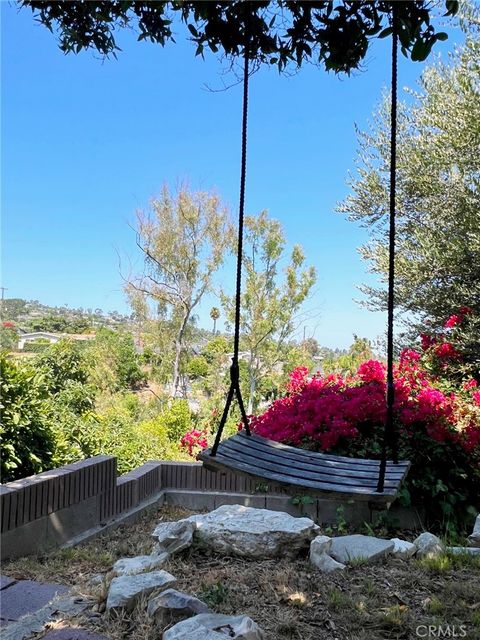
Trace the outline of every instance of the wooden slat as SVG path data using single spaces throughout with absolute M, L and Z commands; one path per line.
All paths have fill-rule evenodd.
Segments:
M 396 494 L 395 489 L 385 489 L 384 493 L 380 494 L 363 487 L 347 487 L 344 485 L 322 482 L 317 482 L 289 476 L 279 472 L 275 472 L 250 464 L 246 464 L 235 459 L 226 457 L 218 453 L 214 458 L 209 457 L 205 462 L 208 468 L 212 469 L 221 470 L 226 467 L 248 475 L 277 482 L 284 485 L 308 489 L 315 493 L 336 495 L 335 497 L 353 498 L 359 500 L 371 501 L 387 503 L 392 501 Z
M 349 475 L 353 474 L 355 478 L 361 478 L 377 480 L 379 468 L 367 468 L 355 465 L 355 459 L 352 459 L 352 464 L 348 465 L 344 463 L 338 464 L 330 460 L 324 460 L 322 454 L 318 454 L 317 458 L 306 458 L 302 456 L 297 456 L 295 448 L 291 447 L 288 451 L 284 449 L 273 449 L 266 445 L 263 445 L 252 439 L 247 437 L 242 437 L 234 436 L 222 442 L 221 446 L 227 446 L 232 447 L 241 452 L 248 452 L 252 455 L 260 458 L 266 456 L 267 459 L 273 462 L 276 460 L 280 463 L 287 459 L 291 465 L 294 463 L 307 470 L 337 475 Z M 387 469 L 387 477 L 392 480 L 401 480 L 405 473 L 404 468 L 397 468 L 394 464 Z
M 356 465 L 364 467 L 373 467 L 378 470 L 380 462 L 378 460 L 368 459 L 351 458 L 344 456 L 338 456 L 330 454 L 315 452 L 300 448 L 294 447 L 253 434 L 249 437 L 243 430 L 233 437 L 252 441 L 257 443 L 261 446 L 265 446 L 271 449 L 283 450 L 296 455 L 316 460 L 320 458 L 326 461 L 330 461 L 339 464 Z M 387 467 L 404 468 L 408 469 L 411 463 L 404 461 L 400 461 L 396 464 L 391 461 L 387 461 Z
M 241 444 L 227 440 L 221 446 L 222 455 L 233 458 L 248 464 L 252 463 L 274 472 L 279 470 L 283 473 L 320 482 L 336 483 L 355 487 L 363 486 L 374 490 L 377 485 L 378 477 L 358 478 L 355 470 L 326 470 L 321 465 L 317 468 L 314 464 L 292 463 L 286 452 L 275 456 L 246 447 Z M 397 485 L 397 481 L 386 480 L 385 485 L 393 489 Z
M 309 483 L 309 486 L 313 486 L 323 487 L 327 490 L 342 490 L 347 492 L 362 493 L 376 493 L 375 486 L 365 486 L 351 483 L 349 478 L 341 477 L 330 478 L 326 477 L 317 477 L 311 473 L 306 473 L 294 466 L 285 464 L 283 465 L 271 464 L 261 459 L 257 459 L 252 457 L 229 451 L 226 447 L 221 447 L 219 451 L 222 458 L 231 462 L 242 464 L 244 469 L 247 467 L 255 468 L 256 472 L 263 469 L 265 473 L 281 475 L 284 478 L 282 482 L 291 482 L 297 485 Z M 396 485 L 385 485 L 386 492 L 395 492 Z M 217 451 L 217 458 L 219 454 Z
M 341 497 L 387 503 L 392 501 L 410 466 L 410 462 L 388 463 L 385 481 L 385 488 L 382 494 L 375 492 L 380 462 L 375 460 L 362 460 L 302 450 L 256 436 L 240 433 L 220 443 L 215 457 L 211 457 L 209 449 L 201 452 L 198 457 L 209 470 L 230 469 L 243 475 L 252 476 L 277 482 L 283 485 L 306 488 L 317 493 L 330 494 Z

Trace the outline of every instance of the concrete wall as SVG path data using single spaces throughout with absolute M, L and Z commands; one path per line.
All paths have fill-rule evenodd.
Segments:
M 27 555 L 90 538 L 108 528 L 133 517 L 149 506 L 166 503 L 194 510 L 212 510 L 224 504 L 238 504 L 287 512 L 295 516 L 306 515 L 323 524 L 333 524 L 344 521 L 357 525 L 375 520 L 380 514 L 371 509 L 368 503 L 347 502 L 308 496 L 308 503 L 296 504 L 295 495 L 288 494 L 288 488 L 230 472 L 212 472 L 204 468 L 201 463 L 151 461 L 122 476 L 117 477 L 116 459 L 111 456 L 98 456 L 0 486 L 1 540 L 0 552 L 3 559 Z M 390 508 L 389 517 L 401 527 L 414 528 L 421 526 L 420 515 L 415 511 L 394 507 Z

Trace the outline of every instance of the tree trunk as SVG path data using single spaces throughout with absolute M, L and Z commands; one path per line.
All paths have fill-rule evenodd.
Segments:
M 214 321 L 213 328 L 213 334 L 215 337 L 216 331 L 216 318 L 214 318 L 213 323 Z
M 248 371 L 249 375 L 249 397 L 246 411 L 248 416 L 253 414 L 254 406 L 255 395 L 257 383 L 256 378 L 254 374 L 254 358 L 253 354 L 250 355 Z
M 178 391 L 180 384 L 180 362 L 184 336 L 186 327 L 190 314 L 190 310 L 185 313 L 181 323 L 179 331 L 175 340 L 175 356 L 173 374 L 173 397 L 177 397 Z

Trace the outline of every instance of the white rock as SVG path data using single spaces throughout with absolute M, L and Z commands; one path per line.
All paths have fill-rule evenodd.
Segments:
M 264 633 L 254 621 L 248 617 L 243 615 L 237 616 L 230 616 L 219 614 L 201 614 L 178 623 L 163 633 L 163 640 L 226 640 L 227 638 L 231 640 L 264 640 Z
M 209 613 L 210 609 L 205 603 L 191 595 L 180 592 L 174 589 L 167 589 L 158 596 L 150 600 L 148 604 L 147 611 L 150 616 L 154 618 L 157 625 L 163 628 L 172 623 L 202 613 Z
M 136 602 L 141 596 L 148 595 L 154 591 L 166 588 L 176 582 L 176 578 L 165 571 L 161 570 L 153 572 L 134 575 L 126 575 L 114 578 L 111 582 L 106 605 L 106 610 L 121 609 L 132 610 Z
M 116 576 L 127 575 L 132 575 L 154 570 L 160 568 L 165 563 L 169 556 L 168 552 L 167 553 L 157 554 L 138 556 L 130 558 L 123 558 L 116 561 L 113 567 L 113 571 Z
M 394 543 L 394 547 L 392 553 L 393 556 L 402 557 L 407 558 L 412 556 L 416 551 L 416 547 L 413 543 L 397 538 L 393 538 L 390 540 Z
M 477 515 L 472 534 L 468 537 L 469 545 L 473 547 L 480 547 L 480 514 L 478 515 Z
M 329 553 L 331 548 L 332 543 L 332 539 L 330 537 L 323 535 L 319 535 L 311 542 L 310 547 L 310 555 L 314 554 Z
M 480 547 L 470 547 L 450 546 L 452 547 L 447 547 L 447 551 L 456 555 L 461 555 L 463 554 L 476 556 L 480 556 Z
M 159 554 L 165 552 L 171 555 L 187 548 L 191 546 L 193 540 L 193 536 L 195 528 L 195 523 L 188 520 L 190 519 L 184 519 L 174 522 L 160 523 L 155 529 L 152 535 L 159 542 L 156 546 L 155 552 Z
M 415 539 L 413 544 L 415 545 L 416 551 L 416 555 L 421 558 L 432 558 L 438 556 L 445 552 L 445 547 L 439 538 L 429 532 L 424 532 Z
M 394 542 L 388 540 L 357 534 L 353 535 L 341 536 L 332 538 L 332 543 L 330 551 L 330 555 L 336 560 L 341 563 L 347 563 L 357 560 L 363 560 L 370 563 L 383 559 L 389 555 L 394 549 Z
M 324 552 L 318 554 L 310 555 L 310 562 L 319 570 L 324 573 L 328 573 L 339 570 L 344 570 L 346 567 L 346 565 L 336 561 L 330 556 Z
M 263 509 L 257 509 L 240 505 L 224 505 L 207 514 L 191 516 L 188 520 L 195 524 L 194 543 L 197 547 L 210 549 L 220 554 L 254 558 L 295 557 L 302 550 L 308 548 L 311 541 L 317 534 L 320 528 L 310 519 L 305 517 L 297 518 L 285 513 Z

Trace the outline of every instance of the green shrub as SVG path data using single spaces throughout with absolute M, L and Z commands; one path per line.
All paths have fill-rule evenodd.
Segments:
M 128 333 L 121 333 L 101 327 L 97 333 L 95 340 L 90 344 L 89 351 L 93 359 L 92 375 L 99 389 L 111 391 L 117 391 L 135 388 L 145 381 L 145 376 L 140 367 L 140 358 L 136 351 L 132 335 Z
M 49 425 L 48 405 L 46 399 L 46 390 L 44 376 L 25 365 L 6 358 L 6 354 L 0 354 L 0 399 L 1 419 L 0 434 L 1 474 L 3 483 L 34 474 L 50 468 L 54 451 L 54 436 Z

